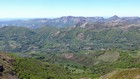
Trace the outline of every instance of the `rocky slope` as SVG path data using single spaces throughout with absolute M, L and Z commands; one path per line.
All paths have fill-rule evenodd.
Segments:
M 11 57 L 12 56 L 5 54 L 7 53 L 0 53 L 0 79 L 18 79 L 17 75 L 16 77 L 14 70 L 13 72 L 13 64 L 15 61 L 15 59 Z

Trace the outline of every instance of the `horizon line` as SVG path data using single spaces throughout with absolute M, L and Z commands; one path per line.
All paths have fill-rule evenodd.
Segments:
M 125 17 L 140 17 L 140 16 L 120 16 L 116 15 L 110 16 L 77 16 L 69 15 L 65 15 L 67 16 L 63 16 L 49 17 L 0 17 L 0 20 L 5 19 L 36 19 L 45 18 L 52 19 L 66 17 L 98 17 L 109 18 L 115 16 L 122 18 Z

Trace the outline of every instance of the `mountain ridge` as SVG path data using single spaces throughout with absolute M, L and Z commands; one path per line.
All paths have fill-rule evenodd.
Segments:
M 113 16 L 108 18 L 100 17 L 83 17 L 79 16 L 81 17 L 69 16 L 65 16 L 58 18 L 51 18 L 53 19 L 47 18 L 38 18 L 34 19 L 22 20 L 18 20 L 4 21 L 0 21 L 0 27 L 9 26 L 15 26 L 33 28 L 39 28 L 45 26 L 63 27 L 73 27 L 79 23 L 84 22 L 86 22 L 90 24 L 94 24 L 98 23 L 100 24 L 102 23 L 106 25 L 107 26 L 113 25 L 114 23 L 117 24 L 113 26 L 117 26 L 122 25 L 122 26 L 126 24 L 136 24 L 134 25 L 140 24 L 140 18 L 138 17 L 119 17 L 116 15 Z

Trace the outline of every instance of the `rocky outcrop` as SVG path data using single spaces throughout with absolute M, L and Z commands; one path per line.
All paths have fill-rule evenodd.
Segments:
M 4 69 L 3 65 L 0 65 L 0 71 L 1 73 L 4 72 L 5 69 Z
M 15 73 L 12 69 L 13 69 L 13 64 L 15 61 L 15 59 L 5 53 L 0 53 L 0 79 L 18 79 L 18 78 Z

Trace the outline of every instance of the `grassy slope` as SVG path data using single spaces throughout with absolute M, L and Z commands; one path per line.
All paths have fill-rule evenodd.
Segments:
M 134 68 L 130 69 L 117 69 L 117 70 L 107 74 L 99 78 L 102 79 L 139 79 L 140 77 L 140 69 Z
M 89 50 L 87 51 L 79 51 L 79 53 L 72 53 L 56 54 L 58 55 L 52 57 L 58 61 L 53 61 L 53 62 L 49 61 L 46 62 L 47 58 L 43 58 L 43 60 L 41 56 L 47 57 L 48 56 L 42 53 L 40 56 L 39 54 L 34 52 L 32 58 L 22 58 L 20 57 L 16 58 L 16 59 L 16 63 L 13 65 L 4 61 L 5 65 L 4 66 L 8 69 L 4 72 L 16 71 L 17 76 L 22 79 L 22 78 L 29 79 L 42 79 L 46 78 L 61 79 L 66 79 L 70 78 L 74 79 L 87 78 L 97 78 L 102 75 L 109 73 L 112 75 L 106 76 L 106 78 L 115 79 L 117 75 L 118 78 L 116 79 L 121 79 L 121 77 L 126 76 L 129 78 L 132 79 L 135 77 L 139 77 L 139 69 L 138 69 L 140 66 L 139 59 L 137 56 L 133 56 L 133 52 L 135 54 L 139 54 L 139 51 L 129 51 L 115 50 L 111 50 L 95 51 Z M 15 59 L 10 56 L 12 55 L 8 55 L 4 53 L 2 55 L 6 60 L 7 61 Z M 92 57 L 94 62 L 91 64 L 84 65 L 87 63 L 82 61 L 89 61 Z M 112 57 L 114 55 L 118 55 L 119 53 L 119 57 L 117 56 L 117 57 L 115 56 L 114 59 L 110 60 L 108 60 L 108 55 L 110 58 L 110 54 Z M 52 63 L 55 62 L 58 65 L 47 63 L 48 62 Z M 116 71 L 117 68 L 117 71 L 119 67 L 119 71 L 111 73 L 112 71 Z M 81 57 L 87 57 L 85 58 L 81 60 Z M 127 69 L 131 68 L 129 69 L 131 70 L 123 70 L 127 68 Z M 131 76 L 128 76 L 126 75 L 131 74 Z M 59 58 L 62 57 L 62 60 Z M 104 78 L 102 79 L 105 79 L 105 75 Z M 105 54 L 108 53 L 110 53 L 109 54 Z M 68 56 L 69 54 L 70 56 L 70 57 Z M 112 55 L 113 52 L 114 54 Z M 65 57 L 66 54 L 66 59 Z M 68 61 L 67 63 L 65 62 Z M 136 69 L 131 69 L 134 68 Z M 63 57 L 64 55 L 64 59 Z M 103 56 L 103 60 L 102 58 Z M 107 60 L 106 58 L 107 56 Z M 3 61 L 2 59 L 1 61 Z M 103 61 L 104 60 L 106 61 Z M 98 62 L 100 63 L 97 63 Z M 78 63 L 80 64 L 77 64 Z M 5 76 L 6 78 L 6 75 Z

